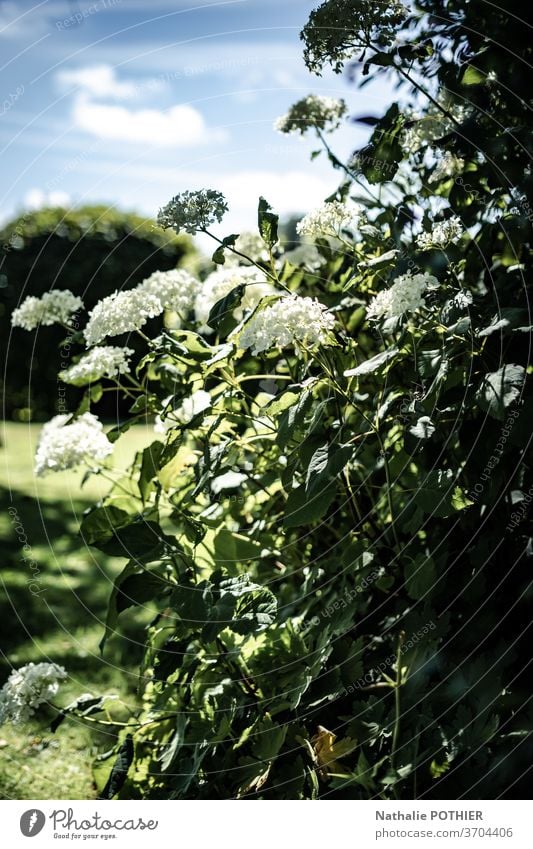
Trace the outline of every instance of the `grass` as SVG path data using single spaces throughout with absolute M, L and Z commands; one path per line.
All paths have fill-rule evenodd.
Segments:
M 96 550 L 84 548 L 77 533 L 82 512 L 104 494 L 110 484 L 98 477 L 91 478 L 84 487 L 79 487 L 84 471 L 59 473 L 36 480 L 32 472 L 33 456 L 39 426 L 6 423 L 0 453 L 0 483 L 2 556 L 1 575 L 5 599 L 4 615 L 0 619 L 0 684 L 6 679 L 11 669 L 29 662 L 55 661 L 67 669 L 70 678 L 57 697 L 57 704 L 65 704 L 84 692 L 119 694 L 131 703 L 135 700 L 136 670 L 142 649 L 129 635 L 133 624 L 132 618 L 121 635 L 112 638 L 103 659 L 98 650 L 111 584 L 125 561 L 117 558 L 106 558 Z M 114 740 L 102 734 L 94 735 L 88 728 L 70 720 L 65 721 L 54 735 L 49 733 L 45 717 L 40 717 L 24 726 L 16 727 L 6 724 L 0 727 L 0 799 L 82 799 L 95 797 L 91 765 L 95 751 L 109 749 Z M 115 468 L 124 468 L 135 452 L 153 439 L 151 429 L 140 427 L 127 432 L 115 447 L 113 461 Z

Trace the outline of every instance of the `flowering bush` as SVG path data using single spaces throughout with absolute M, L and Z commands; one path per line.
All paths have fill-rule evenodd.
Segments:
M 65 332 L 59 324 L 45 331 L 48 356 L 35 356 L 35 337 L 18 333 L 16 346 L 10 331 L 10 320 L 14 310 L 26 294 L 40 301 L 40 309 L 49 308 L 54 301 L 41 300 L 42 295 L 70 290 L 79 301 L 74 303 L 73 311 L 81 309 L 81 300 L 88 310 L 117 288 L 133 286 L 157 269 L 167 270 L 184 261 L 194 263 L 195 255 L 190 237 L 162 230 L 154 226 L 154 221 L 104 205 L 96 206 L 81 205 L 71 209 L 57 207 L 26 211 L 0 226 L 1 264 L 0 356 L 5 365 L 3 382 L 4 414 L 8 419 L 42 421 L 73 408 L 79 395 L 76 389 L 66 388 L 60 397 L 57 391 L 57 370 L 65 367 L 71 355 L 68 342 L 61 345 Z M 105 412 L 112 413 L 118 407 L 110 392 L 106 397 Z M 33 311 L 25 316 L 42 325 L 46 323 Z M 26 308 L 32 310 L 30 300 Z M 123 405 L 122 414 L 128 411 Z
M 391 68 L 414 87 L 412 111 L 393 105 L 374 125 L 369 143 L 345 165 L 325 142 L 325 152 L 344 178 L 336 195 L 298 227 L 316 252 L 312 265 L 288 261 L 278 237 L 277 216 L 262 197 L 257 215 L 263 249 L 215 233 L 214 269 L 202 282 L 182 273 L 153 276 L 129 292 L 111 294 L 91 311 L 83 335 L 86 346 L 73 376 L 94 378 L 78 415 L 46 425 L 38 450 L 37 471 L 73 466 L 88 458 L 91 471 L 104 470 L 112 443 L 137 420 L 155 422 L 155 437 L 105 499 L 85 516 L 80 529 L 85 543 L 127 561 L 112 590 L 102 649 L 128 607 L 148 606 L 153 612 L 140 679 L 141 704 L 120 728 L 103 795 L 139 798 L 455 798 L 518 794 L 529 751 L 523 627 L 530 622 L 523 602 L 529 585 L 530 522 L 509 520 L 531 489 L 529 351 L 531 322 L 523 276 L 532 258 L 524 221 L 529 172 L 508 132 L 513 107 L 492 90 L 471 93 L 471 108 L 496 115 L 490 158 L 472 137 L 469 113 L 446 108 L 442 97 L 425 100 L 424 78 L 434 76 L 451 104 L 471 85 L 468 67 L 439 64 L 426 42 L 433 25 L 453 48 L 489 28 L 466 18 L 465 30 L 421 16 L 415 37 L 406 7 L 329 1 L 316 10 L 303 34 L 309 63 L 316 71 L 329 61 L 338 69 L 364 47 L 366 68 Z M 218 191 L 204 190 L 177 195 L 160 214 L 161 225 L 204 233 L 221 222 L 227 205 Z M 91 411 L 106 380 L 117 381 L 131 403 L 131 418 L 105 433 Z M 426 114 L 441 109 L 455 130 L 431 136 L 424 149 L 405 143 L 415 108 Z M 133 373 L 127 370 L 128 350 L 95 346 L 109 336 L 140 336 L 147 350 Z M 175 311 L 154 336 L 144 335 L 146 319 Z M 478 63 L 498 63 L 497 47 L 484 44 Z M 322 139 L 322 127 L 313 100 L 307 117 Z M 70 705 L 62 714 L 82 715 L 86 702 Z M 95 697 L 89 708 L 96 714 L 103 703 Z M 500 176 L 510 167 L 513 187 Z M 373 186 L 387 184 L 381 200 Z M 434 165 L 449 150 L 445 168 Z

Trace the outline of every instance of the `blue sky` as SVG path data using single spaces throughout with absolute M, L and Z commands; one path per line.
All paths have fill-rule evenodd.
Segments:
M 258 195 L 263 194 L 282 215 L 305 212 L 335 188 L 339 178 L 321 158 L 309 164 L 309 152 L 317 146 L 309 140 L 278 135 L 272 128 L 273 121 L 298 99 L 311 92 L 345 97 L 353 114 L 382 114 L 393 95 L 385 82 L 359 91 L 342 76 L 327 73 L 321 78 L 310 75 L 304 66 L 299 34 L 317 0 L 232 0 L 228 2 L 185 0 L 50 0 L 35 3 L 0 0 L 0 73 L 2 77 L 0 140 L 3 169 L 1 217 L 44 202 L 103 202 L 151 215 L 174 194 L 185 189 L 212 187 L 225 192 L 231 208 L 222 228 L 226 232 L 253 228 Z M 349 123 L 338 132 L 334 146 L 344 156 L 364 142 L 367 133 L 363 127 Z

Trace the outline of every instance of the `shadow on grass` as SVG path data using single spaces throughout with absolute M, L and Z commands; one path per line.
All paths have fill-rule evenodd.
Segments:
M 83 511 L 93 502 L 54 499 L 38 500 L 30 496 L 0 487 L 2 557 L 0 575 L 4 599 L 0 621 L 0 686 L 13 668 L 31 662 L 56 662 L 65 667 L 69 676 L 57 700 L 62 705 L 84 692 L 120 694 L 130 705 L 134 705 L 138 669 L 142 655 L 142 621 L 148 619 L 146 610 L 135 617 L 126 617 L 121 635 L 111 639 L 103 658 L 98 649 L 113 581 L 125 561 L 105 557 L 99 552 L 85 547 L 77 531 Z M 101 747 L 102 740 L 79 726 L 64 723 L 56 735 L 50 735 L 40 717 L 22 727 L 3 726 L 0 730 L 0 755 L 1 761 L 0 798 L 86 798 L 92 795 L 91 765 L 94 745 Z M 113 744 L 106 738 L 104 748 Z
M 0 571 L 6 601 L 3 615 L 0 619 L 0 640 L 4 656 L 3 663 L 16 657 L 30 645 L 45 646 L 53 636 L 58 652 L 53 661 L 68 656 L 70 647 L 74 654 L 71 660 L 76 665 L 77 653 L 94 647 L 79 645 L 84 630 L 102 630 L 113 579 L 120 570 L 121 560 L 107 558 L 84 545 L 77 532 L 79 522 L 88 503 L 57 500 L 38 501 L 28 495 L 12 493 L 0 486 L 0 504 L 3 521 L 1 532 L 3 556 Z M 128 641 L 128 666 L 140 660 L 140 650 Z M 115 638 L 115 651 L 120 651 L 120 638 Z

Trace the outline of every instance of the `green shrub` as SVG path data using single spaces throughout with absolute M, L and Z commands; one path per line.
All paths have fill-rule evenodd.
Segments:
M 128 608 L 147 606 L 153 611 L 141 681 L 144 707 L 121 727 L 114 755 L 99 765 L 99 785 L 105 798 L 521 798 L 526 794 L 531 745 L 529 612 L 532 528 L 528 513 L 533 494 L 531 451 L 531 178 L 527 149 L 531 136 L 520 97 L 528 94 L 520 54 L 532 56 L 525 28 L 511 14 L 484 4 L 423 1 L 414 17 L 397 6 L 376 16 L 374 2 L 328 0 L 312 17 L 303 34 L 310 67 L 363 62 L 363 74 L 392 73 L 411 90 L 411 105 L 393 103 L 384 116 L 361 116 L 373 129 L 369 143 L 345 164 L 335 154 L 326 127 L 344 112 L 329 101 L 303 101 L 277 126 L 288 132 L 301 115 L 343 180 L 337 193 L 298 226 L 311 242 L 290 263 L 278 239 L 277 216 L 262 197 L 257 210 L 261 244 L 246 266 L 234 267 L 236 235 L 219 238 L 213 261 L 224 266 L 190 288 L 176 328 L 145 339 L 146 359 L 122 384 L 132 398 L 132 420 L 157 417 L 159 435 L 81 526 L 83 540 L 108 555 L 129 558 L 111 593 L 104 644 Z M 172 198 L 160 220 L 206 233 L 220 220 L 224 199 L 201 192 Z M 68 426 L 78 460 L 93 446 L 103 457 L 109 448 L 97 421 L 87 417 Z M 46 433 L 40 462 L 53 458 L 66 433 Z M 125 306 L 132 329 L 144 321 L 134 296 Z M 109 314 L 108 334 L 116 333 L 118 318 Z M 119 438 L 125 423 L 107 436 Z
M 155 228 L 152 222 L 138 215 L 99 205 L 70 209 L 46 208 L 25 213 L 5 224 L 0 232 L 1 259 L 0 270 L 0 351 L 5 365 L 3 386 L 5 416 L 19 420 L 44 419 L 58 411 L 57 371 L 61 360 L 59 346 L 65 335 L 58 327 L 47 331 L 46 344 L 34 349 L 34 340 L 21 334 L 14 337 L 10 335 L 10 316 L 14 308 L 29 295 L 39 296 L 51 289 L 68 289 L 82 297 L 88 309 L 116 289 L 132 287 L 156 270 L 173 268 L 192 252 L 192 245 L 187 236 L 172 237 Z M 71 405 L 78 393 L 69 390 L 68 399 Z

